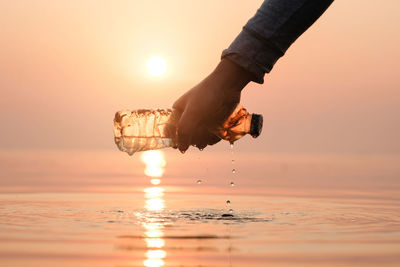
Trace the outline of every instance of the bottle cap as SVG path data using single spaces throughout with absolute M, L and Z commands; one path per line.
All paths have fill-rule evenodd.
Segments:
M 254 138 L 258 137 L 261 133 L 263 125 L 263 116 L 260 114 L 252 114 L 250 129 L 250 135 Z

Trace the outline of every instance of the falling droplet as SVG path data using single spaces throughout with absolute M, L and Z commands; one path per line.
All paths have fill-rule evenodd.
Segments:
M 227 200 L 226 203 L 228 205 L 232 204 L 231 203 L 230 200 Z
M 233 165 L 235 162 L 235 160 L 233 159 L 231 161 Z
M 229 209 L 229 213 L 233 213 L 233 209 Z
M 233 149 L 234 145 L 233 143 L 230 143 L 230 148 Z
M 234 174 L 236 173 L 236 169 L 233 168 L 232 171 L 233 175 Z
M 198 181 L 197 179 L 197 184 L 201 184 L 202 182 L 203 181 L 199 179 Z
M 235 185 L 235 183 L 234 182 L 230 182 L 231 187 L 234 187 Z

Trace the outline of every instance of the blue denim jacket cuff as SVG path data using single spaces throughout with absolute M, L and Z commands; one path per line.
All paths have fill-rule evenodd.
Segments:
M 229 47 L 223 51 L 221 58 L 227 58 L 240 66 L 252 74 L 252 81 L 262 84 L 264 81 L 264 77 L 265 73 L 269 73 L 276 62 L 283 54 L 283 53 L 265 43 L 265 41 L 259 38 L 251 31 L 243 27 L 243 31 L 239 34 Z

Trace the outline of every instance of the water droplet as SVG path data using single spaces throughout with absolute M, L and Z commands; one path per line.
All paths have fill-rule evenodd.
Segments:
M 230 182 L 230 184 L 233 188 L 235 185 L 235 183 L 234 182 Z
M 233 209 L 229 209 L 229 213 L 233 213 Z
M 202 180 L 198 179 L 200 180 L 196 180 L 198 181 L 195 183 L 200 184 L 202 183 Z
M 233 165 L 235 162 L 235 160 L 233 159 L 231 161 Z
M 234 145 L 233 143 L 230 143 L 230 148 L 233 149 Z
M 234 174 L 236 173 L 236 169 L 233 168 L 232 171 L 233 175 Z
M 226 203 L 228 205 L 232 204 L 231 203 L 230 200 L 227 200 Z
M 200 151 L 203 151 L 204 148 L 199 148 Z

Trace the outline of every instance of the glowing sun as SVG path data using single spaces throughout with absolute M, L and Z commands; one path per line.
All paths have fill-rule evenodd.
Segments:
M 147 72 L 152 76 L 159 76 L 163 75 L 166 71 L 167 67 L 167 63 L 166 63 L 165 59 L 159 56 L 153 56 L 147 60 L 146 69 L 147 67 Z

